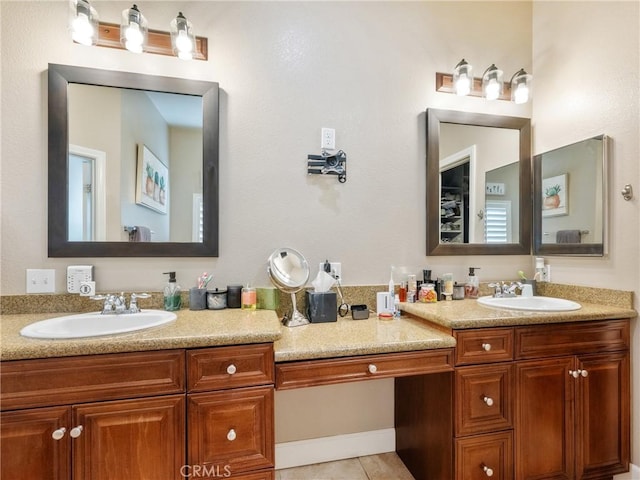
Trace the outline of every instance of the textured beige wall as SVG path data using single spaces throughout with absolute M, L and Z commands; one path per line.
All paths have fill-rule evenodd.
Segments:
M 549 258 L 554 282 L 598 287 L 605 285 L 635 291 L 635 309 L 640 291 L 640 213 L 637 194 L 633 201 L 625 202 L 619 192 L 625 184 L 632 183 L 637 193 L 640 189 L 640 51 L 640 3 L 636 1 L 620 2 L 542 2 L 534 2 L 533 17 L 533 47 L 535 82 L 533 109 L 533 152 L 537 154 L 599 134 L 606 134 L 612 137 L 611 157 L 608 171 L 610 188 L 608 200 L 610 222 L 609 255 L 603 258 L 579 258 L 563 257 Z M 638 358 L 640 350 L 640 330 L 635 320 L 632 325 L 632 406 L 637 407 L 640 396 L 640 371 Z M 632 425 L 632 460 L 637 466 L 640 462 L 640 411 L 634 407 Z

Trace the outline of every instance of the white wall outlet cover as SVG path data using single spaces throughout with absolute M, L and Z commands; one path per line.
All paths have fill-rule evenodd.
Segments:
M 321 149 L 335 149 L 336 142 L 335 139 L 335 129 L 331 128 L 321 128 Z
M 55 270 L 51 269 L 26 269 L 26 293 L 55 293 Z
M 80 287 L 82 282 L 89 282 L 93 280 L 94 267 L 90 265 L 76 265 L 67 267 L 67 291 L 70 293 L 81 293 Z

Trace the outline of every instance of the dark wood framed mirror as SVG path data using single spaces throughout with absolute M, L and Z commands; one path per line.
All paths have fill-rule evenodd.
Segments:
M 607 254 L 608 218 L 608 183 L 607 176 L 608 168 L 609 138 L 605 135 L 599 135 L 534 156 L 534 215 L 533 219 L 534 235 L 533 251 L 535 255 L 593 256 L 603 256 Z
M 51 64 L 48 74 L 48 257 L 177 257 L 218 256 L 219 202 L 219 161 L 218 154 L 219 132 L 219 90 L 218 83 Z M 81 210 L 94 212 L 98 204 L 104 218 L 100 222 L 89 220 L 90 227 L 83 226 L 85 233 L 73 234 L 73 216 L 71 212 L 80 202 L 71 192 L 72 177 L 70 155 L 71 89 L 80 86 L 103 88 L 91 98 L 104 100 L 111 90 L 118 92 L 121 112 L 117 119 L 127 119 L 132 128 L 126 128 L 115 122 L 108 122 L 106 112 L 85 97 L 74 102 L 95 117 L 100 117 L 100 128 L 86 128 L 97 142 L 104 142 L 110 149 L 112 136 L 126 137 L 127 141 L 107 155 L 100 176 L 93 172 L 87 176 L 94 179 L 118 170 L 120 177 L 103 187 L 103 200 L 89 200 Z M 131 95 L 152 95 L 169 98 L 167 111 L 175 113 L 182 111 L 184 105 L 196 105 L 194 116 L 196 135 L 190 137 L 184 134 L 176 146 L 167 148 L 167 138 L 155 142 L 163 146 L 149 147 L 149 136 L 157 136 L 157 122 L 142 116 L 133 107 L 139 100 Z M 150 175 L 155 168 L 156 194 L 146 191 L 142 175 Z M 194 187 L 189 187 L 186 193 L 179 193 L 184 181 L 171 176 L 186 171 Z M 171 230 L 169 218 L 189 217 L 189 225 Z M 185 147 L 196 155 L 195 164 L 180 163 Z M 130 234 L 139 228 L 160 238 L 137 238 Z M 143 98 L 146 103 L 162 110 L 157 99 Z M 108 141 L 104 141 L 106 126 L 114 131 Z M 83 185 L 83 192 L 95 190 L 92 185 Z M 153 132 L 145 136 L 136 132 L 143 129 Z M 157 234 L 153 228 L 153 222 L 158 222 Z M 97 223 L 108 225 L 99 228 L 92 225 Z M 187 103 L 172 103 L 176 98 Z M 187 207 L 172 211 L 181 204 Z M 119 195 L 112 194 L 112 190 L 119 190 Z
M 426 168 L 426 193 L 427 223 L 426 227 L 427 255 L 528 255 L 531 251 L 532 209 L 531 146 L 531 123 L 529 118 L 513 117 L 436 109 L 427 109 L 426 116 L 427 161 Z

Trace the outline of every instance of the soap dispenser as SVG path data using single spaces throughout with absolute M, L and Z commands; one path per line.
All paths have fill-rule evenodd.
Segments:
M 168 311 L 176 311 L 180 309 L 182 300 L 181 297 L 181 288 L 178 284 L 176 280 L 176 272 L 164 272 L 169 275 L 169 280 L 164 289 L 164 309 Z
M 480 267 L 469 267 L 469 270 L 467 282 L 465 285 L 465 298 L 474 299 L 478 299 L 479 289 L 479 279 L 475 272 Z

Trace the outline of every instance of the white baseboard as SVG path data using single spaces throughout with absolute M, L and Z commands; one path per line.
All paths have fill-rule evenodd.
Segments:
M 626 473 L 614 476 L 614 480 L 640 480 L 640 466 L 635 466 L 637 465 L 630 464 L 630 471 Z
M 296 441 L 281 443 L 275 445 L 276 469 L 282 469 L 325 462 L 395 451 L 395 428 L 386 429 Z

